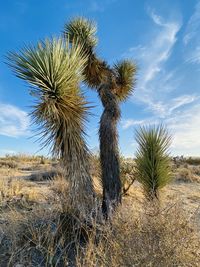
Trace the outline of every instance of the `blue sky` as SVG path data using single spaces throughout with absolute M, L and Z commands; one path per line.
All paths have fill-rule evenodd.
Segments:
M 118 59 L 131 58 L 138 64 L 137 84 L 134 93 L 127 102 L 121 105 L 122 111 L 122 117 L 119 126 L 120 151 L 127 156 L 133 156 L 136 149 L 134 138 L 134 131 L 139 125 L 161 123 L 166 124 L 173 136 L 173 142 L 171 148 L 172 154 L 176 155 L 180 154 L 198 156 L 200 155 L 200 1 L 194 0 L 105 0 L 64 0 L 57 1 L 53 0 L 9 0 L 1 2 L 0 17 L 0 34 L 1 38 L 0 49 L 0 155 L 11 153 L 47 154 L 47 149 L 39 151 L 40 145 L 34 136 L 36 127 L 30 125 L 28 114 L 34 101 L 29 94 L 27 85 L 15 77 L 4 63 L 4 56 L 9 50 L 16 51 L 25 44 L 35 43 L 39 40 L 49 36 L 61 34 L 65 22 L 78 14 L 96 20 L 98 27 L 98 34 L 99 42 L 97 52 L 112 65 Z M 87 99 L 95 106 L 92 110 L 93 115 L 88 118 L 87 130 L 88 134 L 87 141 L 91 149 L 96 149 L 98 145 L 98 124 L 102 110 L 101 104 L 95 92 L 83 86 Z

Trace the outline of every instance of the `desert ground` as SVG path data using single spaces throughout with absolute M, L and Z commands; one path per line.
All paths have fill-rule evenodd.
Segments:
M 48 234 L 49 229 L 46 223 L 50 217 L 54 216 L 63 201 L 66 187 L 65 182 L 62 177 L 62 171 L 57 161 L 43 157 L 35 156 L 17 155 L 19 156 L 7 156 L 0 159 L 0 266 L 14 266 L 18 267 L 33 266 L 71 266 L 66 264 L 52 263 L 50 259 L 48 264 L 42 264 L 43 260 L 42 256 L 35 252 L 31 252 L 32 256 L 28 255 L 27 250 L 35 249 L 41 252 L 44 245 L 44 241 L 41 236 Z M 180 161 L 172 164 L 173 174 L 173 179 L 171 183 L 161 190 L 160 195 L 161 210 L 165 213 L 166 210 L 171 210 L 169 220 L 176 220 L 181 224 L 179 216 L 184 216 L 186 224 L 192 224 L 192 229 L 188 226 L 194 234 L 195 238 L 191 237 L 192 241 L 188 241 L 189 244 L 194 243 L 191 249 L 195 260 L 192 265 L 186 264 L 185 266 L 200 266 L 198 257 L 200 254 L 198 243 L 200 232 L 200 166 L 199 162 L 190 162 Z M 128 217 L 124 216 L 123 220 L 123 224 L 129 223 L 131 213 L 134 216 L 141 216 L 141 210 L 144 210 L 145 197 L 141 185 L 135 180 L 124 196 L 122 206 L 123 212 L 129 213 Z M 92 165 L 91 173 L 94 179 L 96 191 L 101 198 L 101 184 L 98 177 L 99 176 L 97 159 L 95 159 Z M 134 179 L 133 174 L 125 171 L 125 179 L 124 186 L 127 187 L 128 183 Z M 182 242 L 191 235 L 188 231 L 181 233 L 182 237 L 176 236 L 178 243 L 183 238 Z M 170 262 L 159 265 L 160 257 L 148 266 L 172 266 Z M 91 259 L 77 266 L 108 266 L 107 264 L 103 265 L 92 265 L 94 259 Z M 120 266 L 133 266 L 123 261 Z M 170 230 L 173 235 L 177 230 L 175 225 L 171 225 L 176 228 Z M 147 266 L 144 260 L 144 262 L 134 266 Z M 128 159 L 130 170 L 130 164 L 134 165 L 133 160 Z M 43 222 L 37 229 L 36 224 Z M 47 248 L 51 251 L 50 244 Z M 122 218 L 117 218 L 119 222 Z M 182 266 L 184 265 L 172 265 L 175 266 Z M 23 234 L 27 236 L 22 238 Z

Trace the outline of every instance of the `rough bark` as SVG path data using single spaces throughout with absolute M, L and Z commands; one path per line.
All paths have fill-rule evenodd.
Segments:
M 106 218 L 110 217 L 115 209 L 121 202 L 121 185 L 119 163 L 118 138 L 117 127 L 117 123 L 120 117 L 120 111 L 119 106 L 117 102 L 115 94 L 113 94 L 109 84 L 103 84 L 99 90 L 99 95 L 101 99 L 104 109 L 103 113 L 100 120 L 99 138 L 100 140 L 100 157 L 102 173 L 103 195 L 102 210 Z
M 95 211 L 96 206 L 95 205 L 95 195 L 92 178 L 91 178 L 89 166 L 89 161 L 90 155 L 84 140 L 80 132 L 75 128 L 73 132 L 73 129 L 70 133 L 66 133 L 66 138 L 63 145 L 61 149 L 62 153 L 61 156 L 62 162 L 64 166 L 65 174 L 69 187 L 68 195 L 69 199 L 67 199 L 68 203 L 66 203 L 67 207 L 74 210 L 72 212 L 78 213 L 79 217 L 84 219 L 89 220 L 89 217 L 93 215 Z M 67 152 L 66 154 L 66 147 L 63 146 L 67 146 Z
M 68 165 L 66 176 L 68 177 L 69 183 L 69 196 L 70 206 L 81 215 L 81 217 L 87 218 L 91 216 L 95 210 L 94 199 L 95 201 L 94 195 L 95 197 L 94 190 L 92 183 L 92 179 L 89 173 L 89 169 L 88 165 L 87 154 L 83 153 L 77 154 L 74 153 L 72 159 L 68 160 L 67 166 Z

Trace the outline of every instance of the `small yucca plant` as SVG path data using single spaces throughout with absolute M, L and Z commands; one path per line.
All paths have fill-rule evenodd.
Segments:
M 171 137 L 167 130 L 163 125 L 158 126 L 140 127 L 136 132 L 136 140 L 138 144 L 138 148 L 136 154 L 136 175 L 138 180 L 142 185 L 147 198 L 152 200 L 156 198 L 158 199 L 159 188 L 160 189 L 166 185 L 171 179 L 171 172 L 169 152 L 169 147 L 171 143 Z

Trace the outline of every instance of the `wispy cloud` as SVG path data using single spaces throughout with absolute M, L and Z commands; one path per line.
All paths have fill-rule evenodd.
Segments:
M 196 48 L 191 51 L 190 52 L 186 60 L 186 62 L 190 63 L 199 64 L 200 64 L 200 46 L 197 46 Z
M 200 115 L 199 117 L 200 111 L 200 102 L 198 104 L 191 106 L 183 111 L 176 111 L 166 118 L 162 119 L 162 123 L 166 124 L 169 130 L 172 135 L 172 153 L 175 155 L 181 154 L 195 156 L 199 156 L 200 142 Z M 123 121 L 122 126 L 123 129 L 127 129 L 131 127 L 137 127 L 144 124 L 144 125 L 157 124 L 161 122 L 157 117 L 152 117 L 140 121 L 131 119 Z M 133 139 L 132 144 L 136 147 L 135 141 Z
M 192 103 L 196 101 L 200 98 L 200 96 L 196 95 L 181 95 L 181 96 L 167 100 L 167 103 L 163 103 L 162 101 L 158 102 L 160 101 L 154 103 L 153 101 L 151 104 L 151 110 L 160 118 L 166 118 L 171 115 L 174 111 L 184 106 Z
M 185 57 L 185 61 L 188 63 L 196 64 L 200 64 L 200 33 L 200 1 L 198 1 L 195 7 L 194 11 L 189 20 L 186 27 L 185 33 L 183 39 L 183 43 L 185 44 L 184 51 Z
M 1 104 L 0 102 L 0 135 L 2 135 L 12 137 L 17 137 L 24 136 L 28 134 L 29 120 L 27 113 L 16 107 L 12 105 L 6 104 Z
M 200 111 L 200 107 L 199 103 L 196 105 L 192 106 L 184 111 L 174 114 L 174 116 L 166 120 L 166 124 L 168 125 L 171 130 L 173 134 L 173 150 L 177 152 L 177 154 L 181 152 L 184 154 L 193 155 L 199 155 L 200 141 L 200 115 L 199 117 Z
M 121 124 L 122 125 L 122 129 L 127 129 L 133 126 L 145 124 L 147 124 L 147 121 L 149 125 L 150 124 L 150 120 L 149 119 L 147 120 L 140 120 L 126 119 L 128 120 L 123 120 Z
M 171 69 L 168 72 L 167 63 L 171 61 L 169 60 L 177 41 L 177 36 L 181 27 L 181 22 L 176 20 L 170 21 L 164 20 L 161 16 L 157 15 L 154 11 L 150 10 L 149 15 L 154 23 L 154 27 L 152 31 L 151 39 L 146 43 L 130 48 L 126 56 L 136 59 L 139 65 L 140 69 L 137 86 L 137 89 L 134 94 L 133 101 L 135 101 L 135 99 L 145 107 L 149 114 L 147 118 L 139 120 L 132 118 L 122 121 L 122 129 L 126 130 L 132 127 L 136 127 L 143 124 L 157 124 L 161 122 L 167 125 L 173 136 L 173 154 L 198 155 L 200 147 L 200 94 L 191 93 L 193 89 L 189 88 L 181 88 L 183 84 L 185 74 L 176 69 Z M 197 28 L 194 23 L 200 22 L 200 4 L 198 4 L 193 19 L 191 18 L 187 28 L 186 40 L 185 43 L 189 43 L 191 38 L 195 38 Z M 196 50 L 192 50 L 194 54 L 191 53 L 188 62 L 193 63 L 200 63 L 200 50 L 198 47 Z M 181 89 L 182 94 L 177 95 L 177 88 Z M 175 91 L 175 97 L 173 92 L 173 91 Z
M 193 95 L 183 95 L 181 96 L 168 101 L 169 102 L 165 104 L 157 102 L 158 103 L 152 103 L 151 109 L 152 107 L 154 115 L 155 116 L 141 120 L 127 119 L 122 121 L 122 129 L 127 129 L 134 126 L 146 124 L 154 124 L 158 123 L 162 121 L 163 123 L 163 120 L 168 123 L 174 115 L 179 116 L 179 112 L 179 108 L 193 103 L 199 100 L 200 98 L 199 96 Z M 189 108 L 190 111 L 190 105 L 188 108 Z M 176 114 L 177 109 L 178 111 Z
M 164 67 L 170 56 L 173 50 L 175 44 L 177 40 L 177 34 L 181 27 L 181 23 L 178 21 L 165 21 L 162 17 L 158 15 L 153 11 L 149 9 L 149 15 L 154 23 L 156 31 L 156 35 L 152 33 L 152 39 L 146 44 L 135 47 L 130 48 L 126 55 L 135 59 L 139 62 L 140 71 L 140 75 L 137 86 L 138 88 L 134 94 L 134 98 L 142 102 L 147 105 L 150 110 L 154 111 L 161 110 L 162 114 L 166 109 L 164 104 L 160 97 L 165 95 L 165 91 L 167 92 L 171 90 L 169 80 L 174 76 L 173 72 L 167 72 Z
M 185 34 L 183 40 L 185 45 L 188 45 L 190 41 L 191 42 L 193 38 L 197 36 L 197 33 L 199 36 L 200 26 L 200 1 L 198 1 L 195 7 L 195 8 L 194 12 L 189 20 L 188 24 L 187 25 Z

